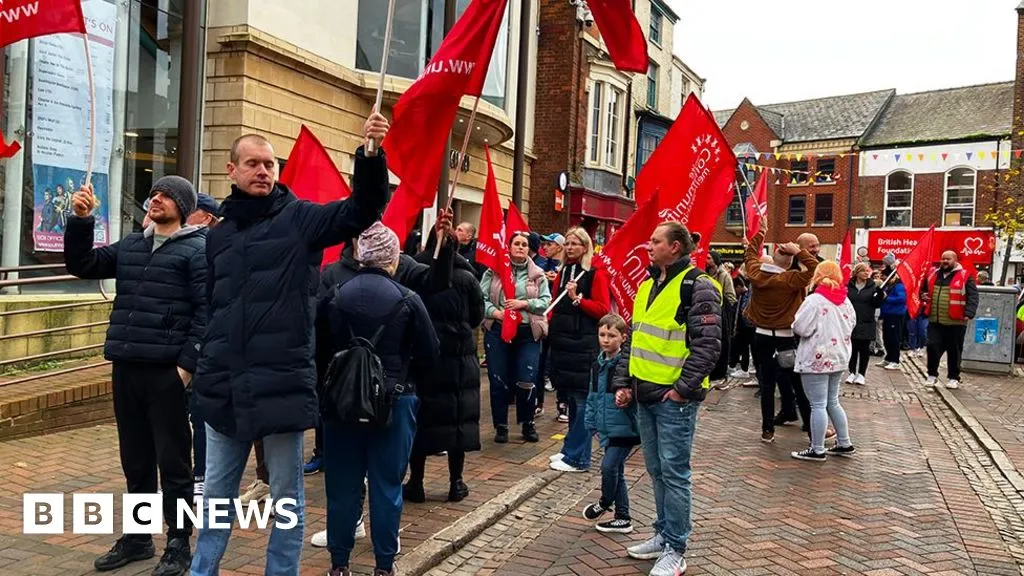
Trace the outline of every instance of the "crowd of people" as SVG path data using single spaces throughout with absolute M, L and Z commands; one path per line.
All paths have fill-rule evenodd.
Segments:
M 467 221 L 453 228 L 451 210 L 443 210 L 427 240 L 402 246 L 397 234 L 379 222 L 389 197 L 385 151 L 356 150 L 351 198 L 322 205 L 302 202 L 276 179 L 276 154 L 266 138 L 247 134 L 233 143 L 227 171 L 234 186 L 221 205 L 181 177 L 163 176 L 152 186 L 144 229 L 106 247 L 92 247 L 94 197 L 86 186 L 74 194 L 65 240 L 66 268 L 82 278 L 116 278 L 117 288 L 104 355 L 113 362 L 114 405 L 127 490 L 134 493 L 164 492 L 167 544 L 154 576 L 215 576 L 228 545 L 232 529 L 209 527 L 209 499 L 293 500 L 296 528 L 274 527 L 267 546 L 267 574 L 296 574 L 304 538 L 304 475 L 324 472 L 328 519 L 310 542 L 331 552 L 330 576 L 347 576 L 356 539 L 366 535 L 364 501 L 368 501 L 376 576 L 393 575 L 404 501 L 425 502 L 425 460 L 438 454 L 448 458 L 449 501 L 463 501 L 472 489 L 463 478 L 466 454 L 481 450 L 481 371 L 486 368 L 494 444 L 510 442 L 510 410 L 523 442 L 539 442 L 536 419 L 545 415 L 545 393 L 555 391 L 555 419 L 568 425 L 560 451 L 549 458 L 551 469 L 573 474 L 590 471 L 595 436 L 602 452 L 600 498 L 582 511 L 598 532 L 633 532 L 624 468 L 631 455 L 641 449 L 655 497 L 654 535 L 625 550 L 634 559 L 656 559 L 651 576 L 675 576 L 687 570 L 685 556 L 692 527 L 692 449 L 700 406 L 717 379 L 757 376 L 764 443 L 776 442 L 776 427 L 800 420 L 808 443 L 792 457 L 815 462 L 856 453 L 839 393 L 842 382 L 863 385 L 872 348 L 879 339 L 886 350 L 884 369 L 899 369 L 903 329 L 909 326 L 915 351 L 927 346 L 929 381 L 937 382 L 940 356 L 947 355 L 947 386 L 956 387 L 966 324 L 978 310 L 977 288 L 950 252 L 922 284 L 923 318 L 907 319 L 907 293 L 887 258 L 884 281 L 866 263 L 855 266 L 848 284 L 838 263 L 821 259 L 818 239 L 808 233 L 765 254 L 763 229 L 749 241 L 739 269 L 713 252 L 703 270 L 690 261 L 700 239 L 677 222 L 662 222 L 648 239 L 649 277 L 639 286 L 628 324 L 613 308 L 608 270 L 596 265 L 594 241 L 583 227 L 546 235 L 510 230 L 507 239 L 513 283 L 511 292 L 495 272 L 476 263 L 476 229 Z M 335 406 L 337 365 L 365 346 L 374 351 L 386 391 L 383 426 L 356 426 Z M 124 535 L 95 564 L 97 570 L 112 570 L 157 554 L 151 536 Z M 202 496 L 204 522 L 191 552 L 191 527 L 175 525 L 176 502 Z M 374 113 L 365 123 L 364 136 L 379 144 L 388 130 L 387 119 Z M 257 479 L 244 489 L 239 486 L 252 450 L 256 451 Z M 323 249 L 345 244 L 340 260 L 320 269 Z M 315 428 L 314 455 L 303 461 L 303 434 Z

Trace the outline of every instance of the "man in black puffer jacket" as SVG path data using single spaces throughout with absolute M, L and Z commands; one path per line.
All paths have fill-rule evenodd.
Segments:
M 271 481 L 270 491 L 275 499 L 294 499 L 296 506 L 281 502 L 276 511 L 281 518 L 297 517 L 297 523 L 290 530 L 286 519 L 274 526 L 267 552 L 267 574 L 297 574 L 304 523 L 304 489 L 302 481 L 303 432 L 316 426 L 319 418 L 314 357 L 315 300 L 323 249 L 358 235 L 379 218 L 388 199 L 388 176 L 383 149 L 370 156 L 360 147 L 356 152 L 351 198 L 322 205 L 299 200 L 289 189 L 276 181 L 277 159 L 271 144 L 262 136 L 248 135 L 238 138 L 232 146 L 228 175 L 235 182 L 230 195 L 222 204 L 223 221 L 210 233 L 208 248 L 210 320 L 195 383 L 198 407 L 207 421 L 207 460 L 206 499 L 238 497 L 240 480 L 253 442 L 261 438 Z M 204 509 L 204 529 L 199 531 L 191 576 L 216 575 L 230 536 L 226 530 L 209 528 L 209 511 Z M 364 125 L 364 137 L 382 142 L 389 125 L 384 117 L 374 113 Z
M 191 526 L 176 527 L 176 501 L 192 497 L 191 435 L 185 403 L 186 389 L 195 371 L 206 324 L 206 228 L 202 226 L 183 226 L 198 200 L 191 182 L 176 176 L 165 176 L 153 184 L 147 216 L 152 223 L 142 232 L 133 233 L 109 246 L 93 248 L 95 218 L 91 214 L 95 204 L 91 187 L 85 187 L 72 197 L 74 215 L 69 219 L 64 240 L 65 264 L 71 275 L 91 279 L 116 278 L 116 293 L 104 350 L 105 357 L 113 362 L 112 374 L 114 409 L 118 430 L 120 456 L 129 494 L 157 493 L 157 469 L 164 497 L 163 510 L 168 526 L 167 550 L 153 574 L 157 576 L 179 576 L 189 568 Z M 109 552 L 95 561 L 96 570 L 114 570 L 136 560 L 151 558 L 156 551 L 149 535 L 127 535 L 120 538 Z

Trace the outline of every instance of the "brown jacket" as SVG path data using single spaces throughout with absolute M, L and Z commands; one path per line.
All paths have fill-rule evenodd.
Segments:
M 791 328 L 797 311 L 805 299 L 806 291 L 812 279 L 818 263 L 817 259 L 804 249 L 795 256 L 807 270 L 783 270 L 773 265 L 761 264 L 760 259 L 760 248 L 765 237 L 762 230 L 751 240 L 745 255 L 745 264 L 748 278 L 752 286 L 750 303 L 746 310 L 745 315 L 756 327 L 779 330 Z

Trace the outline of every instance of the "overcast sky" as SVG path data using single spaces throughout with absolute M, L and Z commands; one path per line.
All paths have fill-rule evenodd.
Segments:
M 778 0 L 754 2 L 739 0 L 666 0 L 681 18 L 675 29 L 675 53 L 707 81 L 704 102 L 712 110 L 736 107 L 745 95 L 756 105 L 891 88 L 901 93 L 1010 80 L 1015 76 L 1017 7 L 1021 0 L 858 0 L 852 3 L 815 0 Z

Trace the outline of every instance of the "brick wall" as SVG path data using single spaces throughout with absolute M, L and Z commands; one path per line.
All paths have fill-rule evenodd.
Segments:
M 569 171 L 574 182 L 582 182 L 582 170 L 586 147 L 586 114 L 587 104 L 586 79 L 589 73 L 585 49 L 581 59 L 575 7 L 563 0 L 541 0 L 539 18 L 540 31 L 536 63 L 537 69 L 537 83 L 534 142 L 534 151 L 537 158 L 532 165 L 532 179 L 529 190 L 532 201 L 529 217 L 531 228 L 543 232 L 567 229 L 569 221 L 568 197 L 562 212 L 554 211 L 554 193 L 558 172 Z

